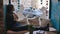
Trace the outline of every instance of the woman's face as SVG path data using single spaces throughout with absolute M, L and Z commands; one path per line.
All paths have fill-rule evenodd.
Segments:
M 13 6 L 12 11 L 14 11 L 14 7 Z
M 11 11 L 14 11 L 14 6 L 12 6 L 10 7 Z

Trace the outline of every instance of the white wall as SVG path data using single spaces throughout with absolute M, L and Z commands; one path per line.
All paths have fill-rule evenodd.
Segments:
M 47 7 L 46 8 L 48 7 L 47 12 L 48 10 L 47 17 L 46 14 L 46 10 L 44 13 L 42 17 L 43 18 L 49 19 L 49 8 L 50 0 L 43 0 L 41 5 L 41 0 L 37 0 L 36 5 L 37 8 L 40 9 L 43 7 Z M 48 1 L 48 5 L 46 5 L 47 2 L 45 1 Z
M 31 7 L 31 0 L 20 0 L 20 4 L 21 4 L 25 7 Z
M 7 5 L 8 4 L 8 0 L 3 0 L 3 5 Z

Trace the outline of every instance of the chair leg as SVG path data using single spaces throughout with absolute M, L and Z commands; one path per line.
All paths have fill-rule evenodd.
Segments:
M 26 16 L 27 22 L 28 26 L 30 24 L 28 20 L 28 15 Z
M 41 27 L 41 23 L 40 16 L 38 20 L 39 20 L 39 24 Z

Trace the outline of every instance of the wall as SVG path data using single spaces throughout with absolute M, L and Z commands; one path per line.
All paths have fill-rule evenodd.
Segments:
M 4 4 L 8 4 L 8 0 L 3 0 L 3 4 L 6 5 Z
M 0 0 L 0 34 L 3 34 L 4 30 L 4 26 L 3 15 L 4 15 L 3 12 L 3 0 Z
M 41 1 L 39 0 L 20 0 L 20 6 L 22 3 L 23 7 L 28 7 L 32 6 L 33 8 L 37 8 L 38 9 L 43 7 L 43 6 L 47 8 L 48 8 L 47 10 L 48 12 L 46 17 L 46 11 L 42 13 L 44 13 L 41 18 L 48 19 L 49 19 L 49 7 L 50 0 L 44 0 L 42 1 L 42 5 L 41 6 Z M 48 5 L 45 4 L 48 3 Z M 23 10 L 19 10 L 21 11 Z M 48 1 L 48 2 L 47 3 L 47 1 Z M 21 13 L 22 12 L 20 12 L 20 13 Z
M 60 19 L 60 9 L 57 8 L 60 6 L 59 4 L 60 4 L 59 2 L 58 4 L 58 0 L 51 0 L 51 22 L 53 26 L 53 27 L 57 29 L 58 32 L 59 30 L 59 25 L 60 21 L 59 23 Z
M 20 0 L 20 4 L 23 4 L 24 7 L 31 7 L 31 0 Z

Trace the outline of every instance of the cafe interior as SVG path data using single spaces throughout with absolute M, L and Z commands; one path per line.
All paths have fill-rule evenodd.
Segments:
M 59 14 L 60 15 L 59 9 L 57 9 L 58 4 L 60 4 L 59 1 L 60 0 L 3 0 L 3 4 L 4 16 L 4 20 L 5 18 L 4 22 L 5 20 L 4 25 L 5 23 L 4 27 L 5 25 L 4 32 L 6 34 L 58 34 L 59 32 L 59 25 L 60 21 L 59 23 L 60 18 Z

